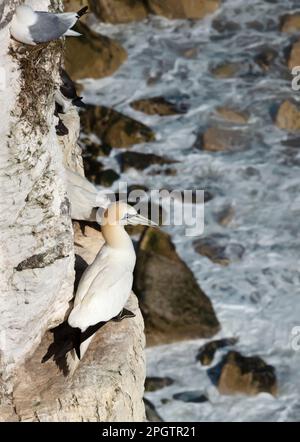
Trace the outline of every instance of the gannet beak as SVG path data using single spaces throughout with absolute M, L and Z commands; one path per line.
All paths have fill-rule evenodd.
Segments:
M 127 219 L 128 224 L 133 225 L 138 225 L 153 226 L 158 226 L 158 224 L 154 222 L 139 214 L 137 214 Z

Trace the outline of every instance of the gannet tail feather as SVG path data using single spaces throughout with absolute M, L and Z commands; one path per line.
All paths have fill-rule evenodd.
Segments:
M 51 333 L 53 333 L 53 343 L 49 347 L 47 352 L 42 359 L 42 363 L 46 363 L 49 359 L 53 358 L 54 361 L 57 362 L 64 358 L 68 352 L 74 349 L 79 360 L 81 359 L 81 353 L 80 348 L 81 344 L 91 337 L 93 335 L 102 327 L 107 323 L 105 322 L 100 322 L 94 325 L 89 327 L 83 332 L 78 328 L 74 328 L 69 325 L 67 321 L 63 322 L 63 323 L 51 330 Z
M 84 7 L 77 12 L 77 18 L 79 18 L 86 14 L 87 14 L 88 10 L 88 6 L 86 6 Z
M 83 103 L 82 98 L 83 97 L 75 97 L 77 98 L 73 99 L 72 104 L 77 107 L 81 108 L 85 108 L 87 106 Z

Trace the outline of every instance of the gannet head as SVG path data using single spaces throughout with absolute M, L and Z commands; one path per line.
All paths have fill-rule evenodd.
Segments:
M 157 226 L 157 224 L 143 216 L 138 213 L 135 208 L 122 201 L 118 201 L 109 205 L 109 207 L 104 211 L 102 225 L 138 225 L 153 226 Z
M 17 7 L 16 12 L 16 17 L 18 21 L 19 22 L 26 25 L 30 25 L 35 23 L 36 19 L 35 14 L 33 10 L 30 6 L 26 5 L 21 5 Z

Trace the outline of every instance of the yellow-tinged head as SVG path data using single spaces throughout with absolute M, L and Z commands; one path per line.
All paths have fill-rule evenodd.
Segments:
M 108 225 L 111 226 L 117 225 L 121 226 L 130 225 L 136 225 L 157 226 L 157 224 L 143 216 L 138 213 L 135 208 L 122 201 L 118 201 L 109 205 L 109 206 L 105 211 L 102 218 L 102 226 Z

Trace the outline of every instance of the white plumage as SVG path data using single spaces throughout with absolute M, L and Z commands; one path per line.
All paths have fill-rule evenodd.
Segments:
M 110 204 L 103 217 L 102 230 L 105 243 L 92 264 L 87 268 L 82 277 L 79 284 L 76 295 L 73 309 L 69 316 L 68 323 L 75 328 L 79 328 L 83 332 L 89 327 L 100 322 L 106 322 L 117 316 L 121 312 L 129 297 L 132 288 L 133 278 L 133 272 L 136 260 L 136 254 L 131 239 L 125 230 L 124 225 L 129 224 L 136 225 L 140 224 L 145 225 L 155 225 L 154 223 L 138 214 L 135 209 L 123 202 L 119 202 Z
M 89 326 L 94 325 L 101 321 L 106 322 L 115 317 L 121 312 L 127 301 L 131 291 L 133 280 L 133 272 L 136 258 L 133 246 L 128 244 L 127 250 L 115 250 L 106 244 L 101 250 L 93 263 L 84 274 L 79 284 L 75 300 L 74 307 L 69 317 L 68 322 L 73 328 L 80 328 L 83 333 Z
M 75 353 L 71 354 L 73 362 L 76 358 L 80 359 L 86 350 L 92 338 L 93 334 L 107 322 L 111 320 L 121 320 L 135 315 L 124 308 L 132 290 L 133 272 L 136 260 L 136 254 L 131 239 L 123 227 L 128 224 L 135 225 L 157 225 L 151 221 L 137 213 L 135 209 L 123 202 L 117 202 L 109 205 L 103 215 L 101 227 L 105 243 L 97 255 L 94 261 L 84 272 L 79 283 L 72 311 L 69 315 L 68 320 L 53 330 L 54 335 L 57 334 L 57 342 L 52 343 L 42 361 L 45 362 L 53 356 L 57 362 L 71 350 L 75 349 Z
M 68 168 L 66 168 L 67 184 L 67 192 L 71 205 L 71 215 L 72 219 L 77 220 L 96 221 L 97 208 L 106 209 L 111 202 L 107 195 L 106 191 L 102 189 L 98 189 L 84 177 L 77 173 L 72 171 Z
M 34 11 L 29 5 L 22 5 L 17 7 L 16 12 L 13 18 L 11 26 L 11 35 L 18 41 L 26 44 L 33 45 L 41 43 L 46 43 L 50 41 L 58 39 L 63 36 L 77 36 L 81 35 L 71 29 L 76 23 L 80 17 L 86 13 L 87 7 L 84 8 L 76 13 L 53 13 L 38 11 Z

